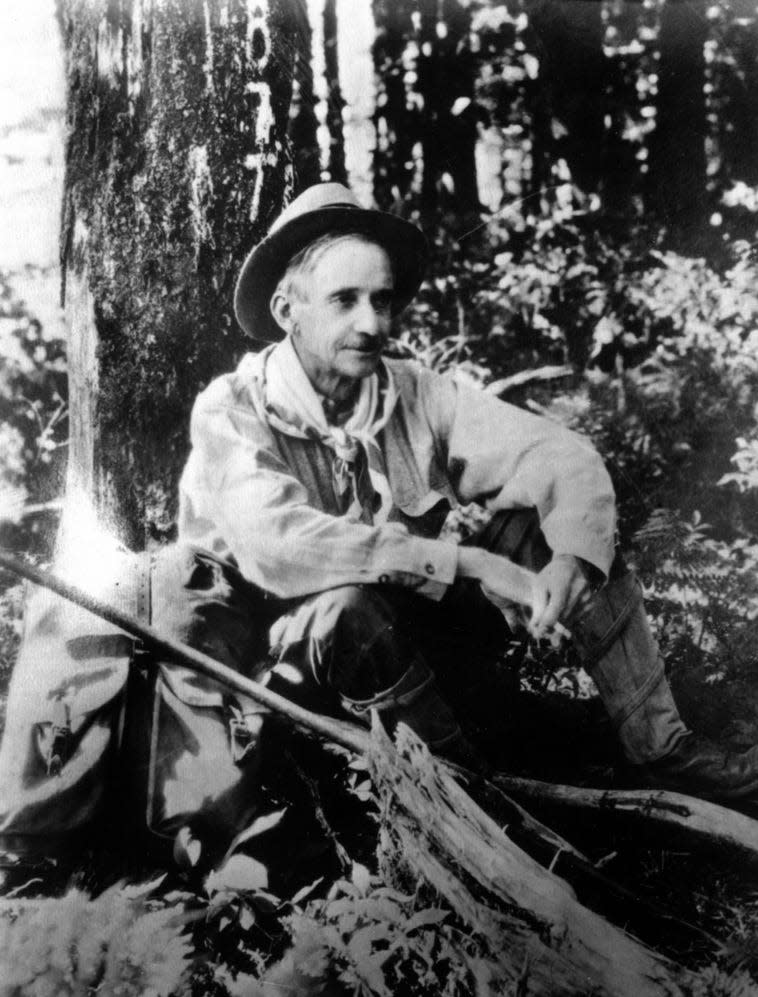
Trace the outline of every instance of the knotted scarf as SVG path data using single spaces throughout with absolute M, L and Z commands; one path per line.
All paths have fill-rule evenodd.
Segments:
M 304 370 L 289 337 L 271 348 L 264 362 L 263 387 L 266 416 L 273 429 L 295 438 L 319 440 L 333 452 L 332 475 L 334 490 L 341 513 L 353 521 L 373 524 L 386 521 L 393 504 L 383 456 L 377 438 L 392 414 L 397 398 L 396 390 L 390 370 L 383 363 L 381 371 L 361 380 L 354 409 L 342 426 L 329 425 L 322 403 Z

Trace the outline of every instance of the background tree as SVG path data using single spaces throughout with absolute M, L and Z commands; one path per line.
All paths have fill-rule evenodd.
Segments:
M 340 86 L 339 71 L 337 10 L 336 0 L 325 0 L 323 14 L 324 56 L 324 69 L 327 97 L 327 118 L 326 122 L 329 133 L 329 152 L 328 171 L 330 179 L 344 184 L 347 179 L 345 160 L 343 125 L 343 112 L 345 105 Z
M 286 139 L 294 66 L 303 36 L 301 3 L 291 0 L 139 3 L 135 0 L 62 0 L 60 11 L 65 46 L 68 93 L 66 167 L 61 259 L 69 355 L 71 423 L 69 475 L 72 488 L 91 497 L 99 517 L 130 546 L 140 548 L 149 536 L 170 534 L 175 515 L 178 474 L 186 456 L 188 416 L 195 395 L 215 374 L 230 367 L 247 346 L 230 312 L 234 280 L 245 252 L 261 236 L 292 193 L 293 175 Z
M 705 44 L 708 38 L 708 23 L 705 13 L 705 2 L 677 3 L 667 0 L 661 7 L 658 79 L 655 128 L 650 140 L 650 168 L 648 176 L 648 203 L 671 234 L 672 244 L 680 248 L 697 248 L 708 235 L 707 223 L 709 199 L 706 182 L 706 163 Z
M 721 141 L 725 167 L 729 181 L 741 181 L 751 186 L 758 185 L 758 9 L 752 0 L 732 0 L 726 8 L 717 8 L 719 17 L 715 19 L 715 46 L 723 72 L 712 80 L 719 99 L 718 116 L 721 127 Z
M 403 201 L 411 192 L 415 169 L 414 163 L 415 121 L 407 90 L 406 73 L 412 71 L 403 62 L 409 58 L 410 41 L 414 32 L 413 18 L 414 8 L 412 0 L 373 0 L 372 4 L 376 33 L 373 50 L 376 79 L 376 94 L 374 120 L 377 138 L 374 156 L 374 197 L 379 208 L 388 208 Z
M 577 0 L 569 4 L 552 0 L 536 0 L 527 7 L 534 35 L 537 41 L 536 54 L 539 59 L 539 82 L 548 102 L 549 114 L 540 115 L 540 132 L 537 139 L 541 154 L 534 155 L 535 186 L 552 183 L 552 169 L 558 159 L 564 158 L 574 180 L 583 191 L 592 192 L 598 189 L 603 173 L 606 146 L 604 125 L 607 109 L 608 63 L 603 50 L 604 30 L 602 22 L 602 5 L 594 0 Z
M 313 33 L 304 3 L 298 5 L 293 11 L 297 18 L 296 46 L 293 54 L 294 62 L 288 132 L 290 152 L 293 160 L 294 178 L 293 193 L 296 195 L 320 180 L 320 157 L 317 136 L 316 100 L 314 88 L 314 73 L 312 45 Z
M 648 170 L 648 136 L 654 126 L 654 101 L 657 94 L 657 52 L 655 48 L 659 34 L 660 21 L 658 0 L 636 3 L 617 3 L 607 0 L 603 5 L 604 23 L 604 51 L 607 61 L 605 152 L 601 188 L 604 211 L 627 224 L 630 218 L 639 218 L 643 214 L 645 177 Z
M 478 114 L 474 102 L 474 64 L 469 41 L 470 17 L 468 10 L 455 0 L 423 0 L 418 5 L 416 90 L 419 96 L 416 106 L 423 172 L 420 199 L 421 215 L 425 223 L 431 223 L 437 214 L 450 215 L 451 206 L 464 225 L 480 208 L 477 185 L 474 149 L 477 135 Z

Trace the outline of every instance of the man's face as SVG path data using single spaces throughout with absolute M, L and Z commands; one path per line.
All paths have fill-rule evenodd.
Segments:
M 389 257 L 382 247 L 356 238 L 347 238 L 322 251 L 311 272 L 297 277 L 298 292 L 289 296 L 293 342 L 306 372 L 317 390 L 326 395 L 368 376 L 376 370 L 390 333 L 394 284 Z

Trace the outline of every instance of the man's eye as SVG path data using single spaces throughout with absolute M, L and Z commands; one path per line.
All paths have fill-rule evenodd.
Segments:
M 335 295 L 334 299 L 339 306 L 344 307 L 349 307 L 355 303 L 355 295 L 351 292 L 342 292 Z
M 374 299 L 374 307 L 379 311 L 385 312 L 390 310 L 392 305 L 392 294 L 389 292 L 382 292 L 384 293 L 377 294 Z

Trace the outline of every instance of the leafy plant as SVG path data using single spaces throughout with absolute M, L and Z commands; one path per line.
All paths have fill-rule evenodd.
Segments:
M 744 437 L 736 437 L 737 450 L 730 459 L 732 463 L 736 465 L 737 470 L 724 475 L 718 480 L 718 485 L 735 484 L 741 494 L 751 490 L 758 490 L 758 438 L 745 439 Z
M 350 880 L 337 880 L 325 900 L 312 900 L 304 910 L 291 915 L 286 922 L 292 934 L 293 947 L 287 958 L 302 976 L 311 977 L 315 992 L 355 994 L 382 997 L 401 992 L 410 995 L 440 994 L 449 997 L 477 992 L 486 993 L 497 977 L 494 964 L 487 958 L 486 946 L 457 924 L 449 908 L 420 888 L 416 892 L 407 894 L 386 885 L 362 866 L 356 866 Z
M 43 507 L 60 496 L 65 468 L 65 449 L 67 441 L 67 380 L 64 342 L 56 331 L 45 329 L 25 304 L 16 297 L 6 276 L 0 272 L 0 527 L 11 522 L 19 523 L 27 502 Z M 29 546 L 40 523 L 32 523 L 16 539 L 16 546 Z

